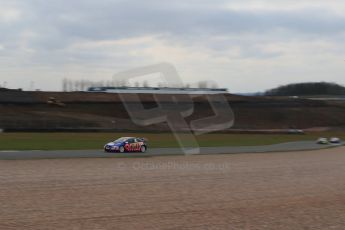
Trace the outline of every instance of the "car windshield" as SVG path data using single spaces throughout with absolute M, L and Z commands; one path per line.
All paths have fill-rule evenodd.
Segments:
M 115 139 L 114 143 L 124 142 L 128 140 L 128 138 L 120 138 L 116 140 Z

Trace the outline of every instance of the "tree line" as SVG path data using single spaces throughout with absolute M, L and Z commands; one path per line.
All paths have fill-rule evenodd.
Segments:
M 182 84 L 170 85 L 163 83 L 159 83 L 155 86 L 151 85 L 149 81 L 135 82 L 131 83 L 127 81 L 109 80 L 92 81 L 90 80 L 76 80 L 65 78 L 62 81 L 62 90 L 66 92 L 73 91 L 85 91 L 89 89 L 91 87 L 166 87 L 189 88 L 218 88 L 217 84 L 212 82 L 206 81 L 200 81 L 195 84 L 185 83 L 187 84 Z

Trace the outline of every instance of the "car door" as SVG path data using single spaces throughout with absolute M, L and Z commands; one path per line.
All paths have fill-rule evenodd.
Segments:
M 128 151 L 135 151 L 136 149 L 136 147 L 135 138 L 132 138 L 128 140 Z
M 133 151 L 139 151 L 140 149 L 140 143 L 137 138 L 134 138 L 133 140 L 133 144 L 132 145 Z

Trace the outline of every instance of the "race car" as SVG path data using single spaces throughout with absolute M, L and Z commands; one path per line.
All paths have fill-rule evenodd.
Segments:
M 104 151 L 107 152 L 121 152 L 119 153 L 128 152 L 140 152 L 145 153 L 148 148 L 147 140 L 145 138 L 129 137 L 122 137 L 112 142 L 107 143 L 104 147 Z
M 336 137 L 333 137 L 329 139 L 329 142 L 332 144 L 340 144 L 341 142 L 340 138 Z
M 318 144 L 326 145 L 330 143 L 329 142 L 327 138 L 320 137 L 317 141 L 317 145 Z

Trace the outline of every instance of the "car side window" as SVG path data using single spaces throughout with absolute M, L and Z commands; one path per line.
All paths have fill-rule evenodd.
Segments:
M 134 139 L 130 139 L 129 138 L 128 143 L 134 143 Z

